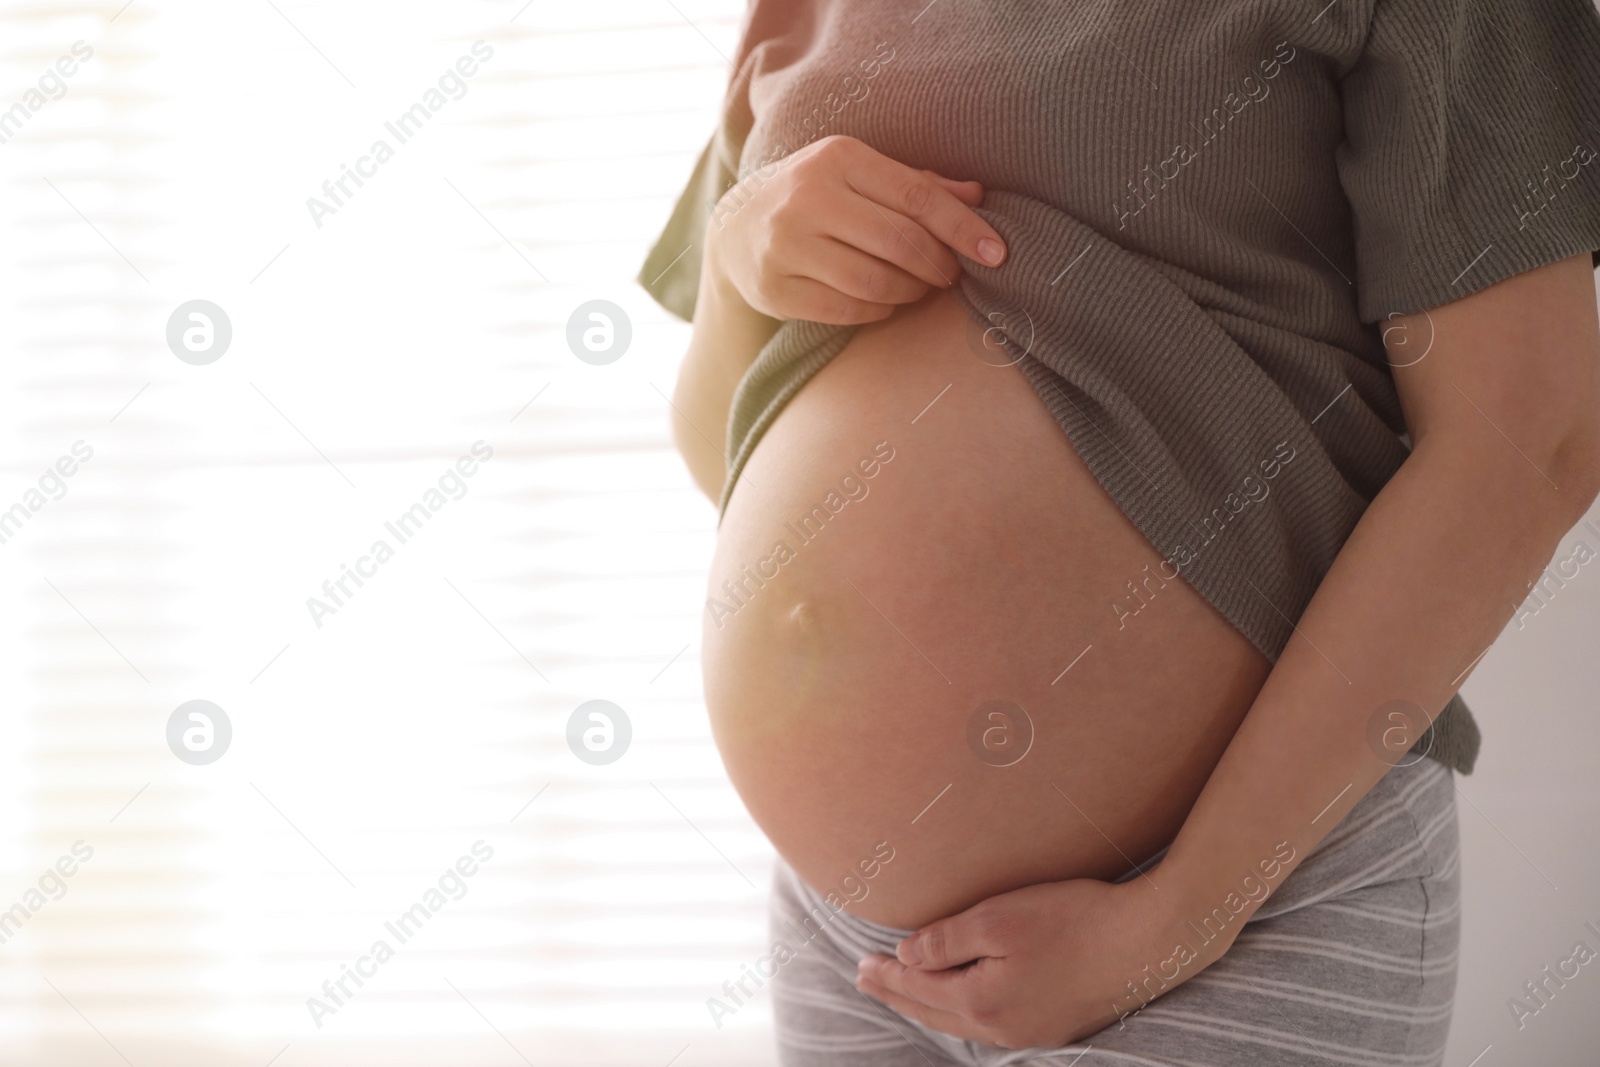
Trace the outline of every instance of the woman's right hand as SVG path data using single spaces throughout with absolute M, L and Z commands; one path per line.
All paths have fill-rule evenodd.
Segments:
M 954 250 L 978 262 L 998 265 L 1006 254 L 1001 236 L 971 209 L 982 202 L 983 188 L 975 181 L 958 181 L 899 163 L 854 138 L 836 135 L 820 139 L 771 165 L 777 172 L 765 179 L 756 171 L 731 189 L 717 205 L 707 232 L 705 265 L 755 310 L 777 320 L 802 319 L 843 326 L 887 319 L 899 305 L 915 302 L 934 287 L 952 287 L 961 271 Z

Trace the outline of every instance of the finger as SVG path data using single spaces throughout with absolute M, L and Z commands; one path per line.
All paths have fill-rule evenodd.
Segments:
M 971 208 L 981 205 L 983 198 L 983 188 L 980 182 L 973 180 L 957 180 L 940 175 L 932 171 L 924 171 L 942 184 Z
M 797 318 L 834 325 L 857 325 L 886 319 L 897 309 L 897 305 L 872 302 L 852 297 L 809 277 L 789 275 L 775 281 L 773 287 L 785 310 L 784 318 Z
M 1005 242 L 995 230 L 943 184 L 928 175 L 868 149 L 867 153 L 851 159 L 842 172 L 844 179 L 856 192 L 885 207 L 916 220 L 935 237 L 968 258 L 995 266 L 1004 260 Z
M 887 1005 L 903 1016 L 933 1029 L 966 1040 L 986 1041 L 986 1033 L 972 1021 L 960 1016 L 930 1008 L 893 992 L 867 979 L 859 979 L 857 985 L 858 991 Z
M 960 275 L 960 263 L 950 249 L 914 220 L 876 204 L 863 197 L 849 197 L 841 210 L 831 213 L 825 223 L 823 232 L 870 255 L 889 262 L 930 285 L 950 287 Z
M 907 965 L 935 971 L 958 966 L 982 958 L 1008 955 L 1006 949 L 994 935 L 995 906 L 986 901 L 954 916 L 931 923 L 900 942 L 896 951 L 896 959 Z
M 905 966 L 891 957 L 875 954 L 862 960 L 857 971 L 859 975 L 901 997 L 921 1004 L 933 1010 L 958 1015 L 966 1015 L 974 1005 L 999 999 L 1000 993 L 993 988 L 998 975 L 994 967 L 984 965 L 994 961 L 982 961 L 971 967 L 938 971 L 922 970 Z
M 811 278 L 848 296 L 875 304 L 905 304 L 920 299 L 929 290 L 929 284 L 903 270 L 895 264 L 868 254 L 842 241 L 826 238 L 806 246 L 804 255 L 793 269 L 802 276 Z

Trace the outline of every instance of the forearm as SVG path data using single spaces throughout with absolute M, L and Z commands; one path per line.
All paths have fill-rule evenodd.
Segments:
M 1222 902 L 1285 841 L 1295 852 L 1274 887 L 1388 771 L 1397 754 L 1384 759 L 1370 742 L 1369 722 L 1391 701 L 1410 701 L 1432 717 L 1447 703 L 1467 669 L 1495 639 L 1592 495 L 1575 487 L 1592 483 L 1588 463 L 1568 460 L 1592 454 L 1591 442 L 1570 437 L 1529 457 L 1486 430 L 1441 433 L 1424 440 L 1371 505 L 1337 558 L 1170 850 L 1156 880 L 1174 891 L 1169 903 L 1202 916 Z
M 708 231 L 689 348 L 681 365 L 672 402 L 672 424 L 675 443 L 696 483 L 713 501 L 719 500 L 726 475 L 725 435 L 733 396 L 744 373 L 781 323 L 754 310 L 745 302 L 727 276 Z

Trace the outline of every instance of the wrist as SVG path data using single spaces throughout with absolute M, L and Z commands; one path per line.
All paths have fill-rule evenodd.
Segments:
M 746 301 L 735 280 L 725 245 L 714 235 L 719 231 L 714 221 L 709 227 L 703 245 L 700 282 L 695 314 L 697 328 L 704 325 L 708 334 L 715 337 L 717 343 L 709 347 L 709 353 L 722 370 L 740 377 L 781 325 L 781 321 L 759 312 Z
M 722 306 L 736 309 L 743 308 L 749 315 L 757 314 L 747 301 L 735 281 L 730 267 L 727 243 L 732 233 L 727 229 L 720 203 L 707 224 L 702 246 L 701 280 L 700 295 Z
M 1180 893 L 1182 886 L 1162 874 L 1159 866 L 1148 872 L 1150 879 L 1136 878 L 1111 888 L 1134 899 L 1115 911 L 1128 918 L 1122 923 L 1117 968 L 1103 973 L 1104 988 L 1110 997 L 1108 1005 L 1122 1023 L 1156 999 L 1189 981 L 1221 957 L 1236 937 L 1238 922 L 1221 929 L 1206 928 L 1196 903 Z
M 1287 840 L 1259 848 L 1255 860 L 1244 858 L 1254 853 L 1185 852 L 1178 841 L 1150 875 L 1160 886 L 1163 910 L 1170 920 L 1209 942 L 1220 939 L 1230 943 L 1242 927 L 1283 883 L 1302 857 L 1294 842 Z

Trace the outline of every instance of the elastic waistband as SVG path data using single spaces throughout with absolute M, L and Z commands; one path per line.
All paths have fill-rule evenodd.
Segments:
M 895 954 L 898 943 L 916 931 L 879 924 L 838 909 L 827 901 L 825 897 L 802 880 L 779 856 L 774 862 L 773 875 L 775 885 L 772 938 L 797 948 L 820 936 L 852 951 L 859 957 L 875 953 Z

